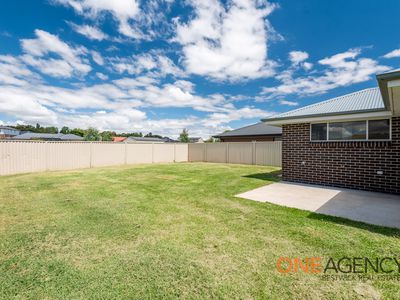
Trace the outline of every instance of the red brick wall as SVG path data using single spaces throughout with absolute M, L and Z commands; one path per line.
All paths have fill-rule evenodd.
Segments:
M 400 117 L 392 118 L 392 141 L 388 142 L 310 142 L 310 123 L 283 125 L 283 179 L 289 181 L 367 190 L 400 194 Z M 378 175 L 377 171 L 383 171 L 383 175 Z

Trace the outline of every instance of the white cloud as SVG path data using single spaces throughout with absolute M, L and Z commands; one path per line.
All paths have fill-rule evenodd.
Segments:
M 175 41 L 183 45 L 184 63 L 188 72 L 218 79 L 229 79 L 233 80 L 271 76 L 274 72 L 275 63 L 267 60 L 267 43 L 269 36 L 265 19 L 276 7 L 264 1 L 231 0 L 229 8 L 224 8 L 218 0 L 191 0 L 191 5 L 195 7 L 196 16 L 185 25 L 178 21 Z
M 151 72 L 155 76 L 163 76 L 170 75 L 184 77 L 185 73 L 168 57 L 162 54 L 156 53 L 145 53 L 143 54 L 135 55 L 130 57 L 126 57 L 122 58 L 116 57 L 109 59 L 112 67 L 115 71 L 121 74 L 126 73 L 132 75 L 138 75 L 138 74 Z
M 359 57 L 361 49 L 349 49 L 351 50 L 322 59 L 318 62 L 324 69 L 318 73 L 313 73 L 305 77 L 300 77 L 294 78 L 291 70 L 282 72 L 277 77 L 281 82 L 279 86 L 263 88 L 263 93 L 268 95 L 269 99 L 277 96 L 293 94 L 304 95 L 321 94 L 338 87 L 346 86 L 370 80 L 372 76 L 378 73 L 386 71 L 391 68 L 381 65 L 375 60 L 368 58 Z
M 279 104 L 283 105 L 292 106 L 298 106 L 299 104 L 298 102 L 292 101 L 281 99 L 280 101 L 279 99 Z
M 303 51 L 291 51 L 289 54 L 289 58 L 293 65 L 297 65 L 302 62 L 303 62 L 309 58 L 309 54 L 307 52 Z
M 99 52 L 92 50 L 94 51 L 91 51 L 93 61 L 99 65 L 102 66 L 104 65 L 104 60 L 102 56 Z
M 73 28 L 73 30 L 89 39 L 94 40 L 101 41 L 109 38 L 110 37 L 99 29 L 99 28 L 85 24 L 83 25 L 78 25 L 74 23 L 70 22 L 67 23 Z
M 391 58 L 400 57 L 400 49 L 396 49 L 388 53 L 383 56 L 385 58 Z
M 0 84 L 17 85 L 28 85 L 28 79 L 31 83 L 39 80 L 39 76 L 38 76 L 28 69 L 18 58 L 8 55 L 0 55 Z
M 35 30 L 36 39 L 22 39 L 21 44 L 23 49 L 26 54 L 21 58 L 25 63 L 34 67 L 43 73 L 46 74 L 57 77 L 70 77 L 73 75 L 84 75 L 91 71 L 91 67 L 82 56 L 87 54 L 87 48 L 81 47 L 73 48 L 66 43 L 60 40 L 58 36 L 54 35 L 42 30 Z M 58 58 L 44 58 L 49 54 L 54 54 L 60 57 Z
M 134 0 L 52 0 L 56 3 L 72 7 L 77 13 L 92 19 L 97 19 L 103 15 L 101 14 L 107 13 L 111 14 L 118 23 L 118 31 L 123 35 L 134 38 L 141 38 L 143 35 L 128 22 L 138 16 L 139 12 L 139 6 L 138 1 Z
M 107 80 L 109 77 L 106 75 L 100 72 L 96 72 L 96 77 L 97 77 L 102 80 Z

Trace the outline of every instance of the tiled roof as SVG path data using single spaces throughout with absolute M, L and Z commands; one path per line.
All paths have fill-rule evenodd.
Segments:
M 339 114 L 364 112 L 371 111 L 380 111 L 385 109 L 385 107 L 379 88 L 371 88 L 345 95 L 307 106 L 294 110 L 269 117 L 264 120 L 266 121 L 284 119 L 299 118 L 313 116 L 319 116 Z

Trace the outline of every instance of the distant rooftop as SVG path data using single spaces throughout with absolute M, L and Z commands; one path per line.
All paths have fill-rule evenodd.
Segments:
M 223 133 L 220 134 L 215 136 L 216 138 L 223 137 L 254 136 L 271 135 L 281 135 L 282 133 L 282 128 L 265 124 L 265 123 L 261 122 L 256 124 L 247 126 Z
M 47 133 L 39 133 L 28 132 L 21 134 L 12 138 L 12 139 L 21 140 L 31 140 L 35 139 L 40 140 L 50 140 L 69 141 L 79 141 L 83 140 L 83 138 L 79 136 L 72 134 L 63 134 L 59 133 L 55 134 Z
M 382 111 L 386 109 L 379 88 L 370 88 L 345 95 L 314 104 L 266 118 L 265 121 L 279 120 L 297 118 L 316 116 L 322 116 L 338 114 L 357 113 L 363 112 Z
M 165 142 L 165 140 L 160 138 L 154 137 L 136 137 L 132 136 L 130 137 L 129 137 L 124 141 L 129 142 Z

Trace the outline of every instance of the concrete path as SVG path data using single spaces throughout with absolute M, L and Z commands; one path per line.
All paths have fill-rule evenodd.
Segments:
M 275 183 L 243 193 L 235 196 L 242 198 L 263 202 L 268 202 L 279 205 L 301 209 L 318 213 L 340 217 L 372 224 L 390 227 L 400 228 L 400 195 L 395 195 L 353 190 L 310 185 L 282 182 L 280 183 Z

